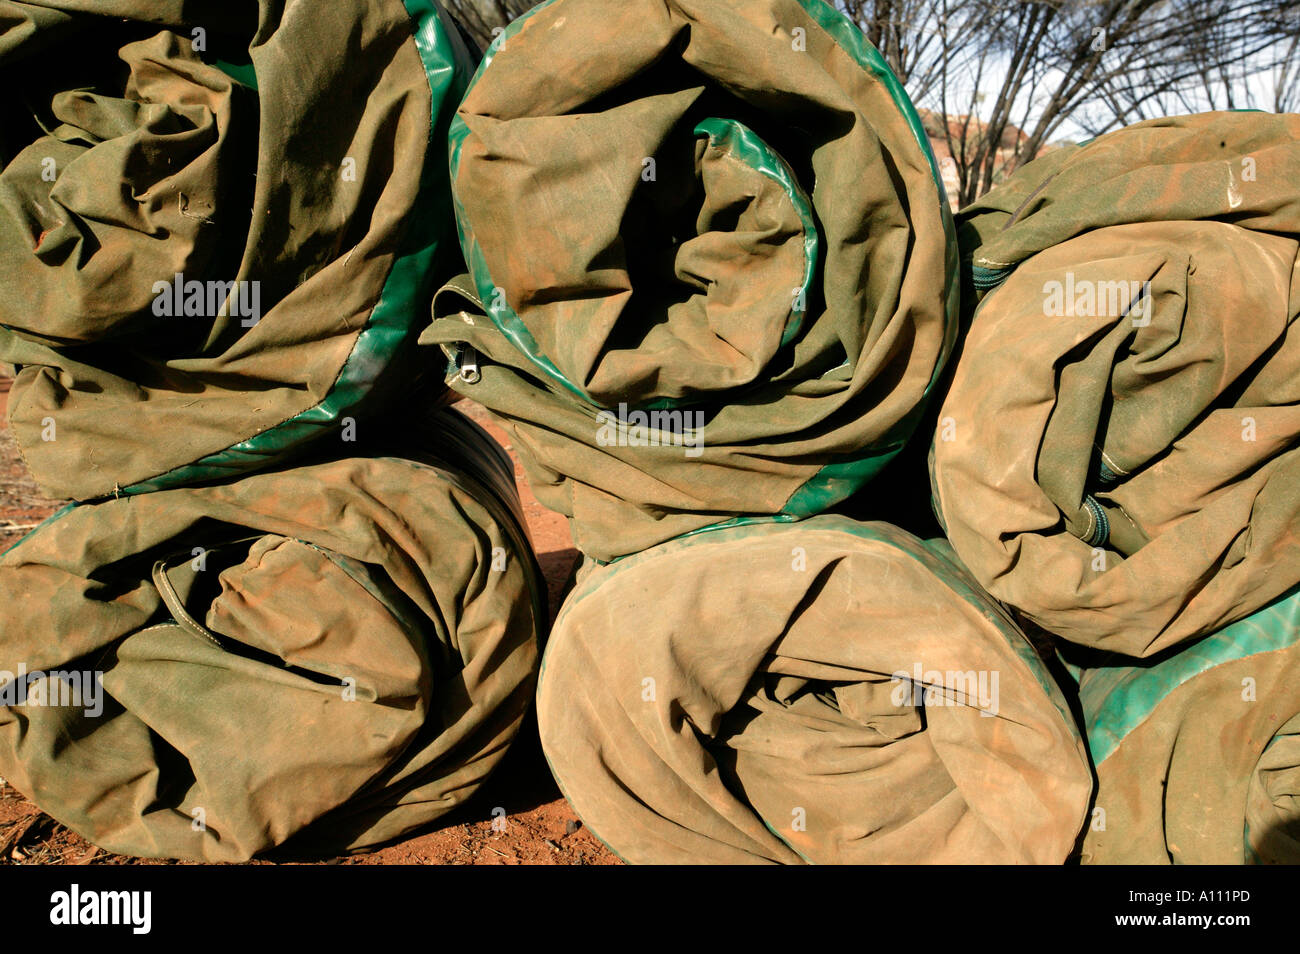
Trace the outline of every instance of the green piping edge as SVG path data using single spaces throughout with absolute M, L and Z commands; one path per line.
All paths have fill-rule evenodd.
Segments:
M 976 289 L 981 290 L 992 289 L 1004 282 L 1015 269 L 1015 265 L 998 268 L 993 268 L 977 265 L 971 265 L 971 281 Z
M 232 79 L 254 90 L 258 90 L 258 83 L 254 66 L 251 62 L 244 64 L 238 64 L 222 60 L 216 60 L 211 64 Z
M 54 521 L 71 511 L 81 503 L 73 501 L 67 504 L 43 520 L 2 552 L 0 552 L 0 558 L 4 557 L 15 550 L 20 545 L 25 542 Z
M 441 142 L 450 117 L 446 115 L 458 102 L 468 78 L 434 0 L 402 0 L 412 21 L 413 37 L 430 87 L 430 144 L 422 170 L 413 212 L 408 218 L 399 256 L 394 262 L 379 297 L 331 389 L 319 403 L 270 428 L 207 457 L 120 489 L 122 495 L 150 492 L 249 472 L 266 466 L 317 435 L 347 413 L 359 407 L 419 319 L 415 305 L 432 279 L 431 265 L 445 246 L 439 235 L 441 221 L 449 214 L 447 171 L 436 160 L 435 143 Z
M 820 236 L 812 214 L 811 201 L 796 179 L 792 170 L 753 130 L 735 120 L 710 117 L 698 123 L 692 132 L 707 136 L 711 145 L 726 152 L 741 163 L 754 169 L 777 184 L 799 217 L 803 231 L 804 269 L 799 296 L 806 305 L 820 260 Z M 806 316 L 806 309 L 797 310 L 792 306 L 790 317 L 780 342 L 781 347 L 787 346 L 797 335 Z
M 1095 765 L 1099 765 L 1117 749 L 1125 737 L 1150 717 L 1161 702 L 1176 689 L 1215 667 L 1254 655 L 1293 648 L 1300 643 L 1300 587 L 1295 587 L 1270 605 L 1165 658 L 1142 665 L 1092 671 L 1095 676 L 1104 672 L 1110 678 L 1094 693 L 1084 687 L 1080 697 L 1085 709 L 1085 729 Z M 1090 705 L 1095 698 L 1099 704 Z
M 783 506 L 781 513 L 794 517 L 805 517 L 820 513 L 847 499 L 877 476 L 904 447 L 928 404 L 930 384 L 914 409 L 904 416 L 884 438 L 888 443 L 873 445 L 852 458 L 824 465 L 808 481 L 796 488 Z
M 1249 820 L 1247 819 L 1243 821 L 1243 835 L 1244 863 L 1251 865 L 1259 865 L 1264 863 L 1258 853 L 1255 849 L 1251 840 Z
M 807 856 L 797 848 L 763 815 L 758 810 L 752 806 L 748 806 L 753 813 L 762 823 L 774 837 L 775 837 L 807 865 L 816 865 L 817 863 Z

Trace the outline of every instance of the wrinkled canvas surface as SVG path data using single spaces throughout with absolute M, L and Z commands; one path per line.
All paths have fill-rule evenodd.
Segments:
M 226 5 L 120 0 L 104 4 L 6 2 L 0 3 L 0 82 L 25 94 L 5 104 L 0 142 L 0 360 L 20 367 L 9 402 L 9 420 L 34 476 L 50 496 L 89 499 L 120 491 L 154 490 L 252 470 L 288 456 L 311 439 L 336 435 L 342 419 L 362 413 L 401 378 L 436 285 L 458 271 L 444 151 L 447 124 L 473 67 L 470 55 L 442 12 L 422 0 L 343 0 L 307 7 L 268 2 L 231 11 Z
M 0 670 L 42 674 L 27 681 L 28 703 L 0 708 L 0 774 L 56 819 L 111 852 L 148 856 L 236 862 L 274 848 L 331 853 L 375 845 L 437 818 L 465 800 L 502 757 L 532 699 L 544 606 L 507 459 L 486 434 L 449 410 L 421 425 L 431 451 L 392 455 L 380 446 L 354 457 L 303 464 L 198 488 L 175 489 L 81 505 L 54 517 L 0 558 Z M 102 671 L 103 712 L 87 714 L 84 697 L 56 697 L 59 672 Z
M 1111 657 L 1112 665 L 1084 670 L 1079 690 L 1090 749 L 1097 765 L 1098 793 L 1082 856 L 1084 862 L 1112 864 L 1300 864 L 1300 693 L 1300 594 L 1295 593 L 1203 640 L 1133 667 Z
M 820 0 L 625 2 L 554 0 L 517 21 L 489 51 L 451 127 L 453 186 L 469 278 L 435 303 L 436 320 L 420 340 L 442 346 L 454 362 L 449 383 L 503 418 L 540 501 L 570 517 L 575 543 L 603 561 L 742 514 L 808 516 L 841 501 L 872 477 L 904 444 L 955 335 L 955 242 L 930 149 L 907 97 L 855 26 Z
M 1215 113 L 1140 123 L 1082 145 L 1058 149 L 1021 169 L 960 216 L 959 234 L 974 286 L 983 286 L 941 414 L 932 457 L 935 503 L 955 550 L 989 592 L 1065 640 L 1140 657 L 1210 634 L 1264 606 L 1300 581 L 1300 335 L 1295 334 L 1300 305 L 1300 116 Z
M 890 525 L 822 515 L 791 526 L 773 523 L 706 531 L 603 567 L 588 563 L 561 610 L 548 644 L 538 695 L 539 722 L 546 755 L 564 792 L 591 830 L 627 861 L 647 863 L 933 863 L 1062 862 L 1073 848 L 1088 807 L 1092 784 L 1083 745 L 1063 698 L 1021 631 L 954 561 L 943 543 L 929 545 Z

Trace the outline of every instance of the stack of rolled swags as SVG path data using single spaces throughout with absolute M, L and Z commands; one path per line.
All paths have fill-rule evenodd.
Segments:
M 36 91 L 0 133 L 0 358 L 19 366 L 10 401 L 11 424 L 33 473 L 48 494 L 75 499 L 0 558 L 0 774 L 54 818 L 111 852 L 230 862 L 278 849 L 316 854 L 368 848 L 427 824 L 466 800 L 503 756 L 533 699 L 545 606 L 507 455 L 477 426 L 439 403 L 442 385 L 417 393 L 409 372 L 435 287 L 459 270 L 442 143 L 474 62 L 452 25 L 432 3 L 348 0 L 301 14 L 263 2 L 238 34 L 228 13 L 194 4 L 106 2 L 101 16 L 19 3 L 0 3 L 0 79 Z M 31 69 L 56 46 L 68 70 Z
M 550 634 L 538 696 L 541 741 L 561 788 L 593 833 L 633 862 L 1062 861 L 1076 844 L 1092 791 L 1085 750 L 1064 699 L 1022 632 L 948 552 L 894 527 L 824 513 L 870 483 L 912 436 L 957 337 L 956 241 L 936 167 L 915 111 L 876 51 L 847 19 L 819 0 L 753 2 L 552 0 L 516 21 L 488 50 L 451 127 L 452 186 L 468 272 L 442 288 L 422 341 L 446 352 L 449 386 L 485 405 L 507 430 L 539 501 L 566 515 L 585 561 Z
M 1034 160 L 959 216 L 963 255 L 978 303 L 940 416 L 949 426 L 932 445 L 933 498 L 954 550 L 984 588 L 1026 620 L 1056 636 L 1079 681 L 1078 694 L 1099 786 L 1083 845 L 1083 860 L 1101 863 L 1300 862 L 1300 404 L 1300 117 L 1249 113 L 1213 113 L 1141 123 Z

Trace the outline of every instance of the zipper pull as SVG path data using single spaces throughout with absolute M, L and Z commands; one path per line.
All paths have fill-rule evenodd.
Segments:
M 459 377 L 464 383 L 471 384 L 477 383 L 481 377 L 478 364 L 476 351 L 471 347 L 465 346 L 458 355 Z

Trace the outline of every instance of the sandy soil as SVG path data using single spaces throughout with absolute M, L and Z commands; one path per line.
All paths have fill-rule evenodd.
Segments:
M 535 723 L 530 719 L 502 764 L 468 804 L 440 821 L 434 829 L 366 854 L 327 859 L 303 859 L 308 864 L 616 864 L 620 863 L 583 825 L 560 794 L 542 756 Z M 171 864 L 105 853 L 41 812 L 8 784 L 0 781 L 0 864 Z M 43 496 L 30 477 L 4 420 L 10 381 L 0 376 L 0 552 L 63 504 Z M 577 559 L 564 518 L 541 507 L 531 493 L 516 459 L 516 474 L 533 543 L 545 574 L 553 613 L 562 588 Z M 477 405 L 458 405 L 482 425 L 515 457 L 506 436 Z M 505 808 L 505 825 L 493 830 L 493 808 Z

